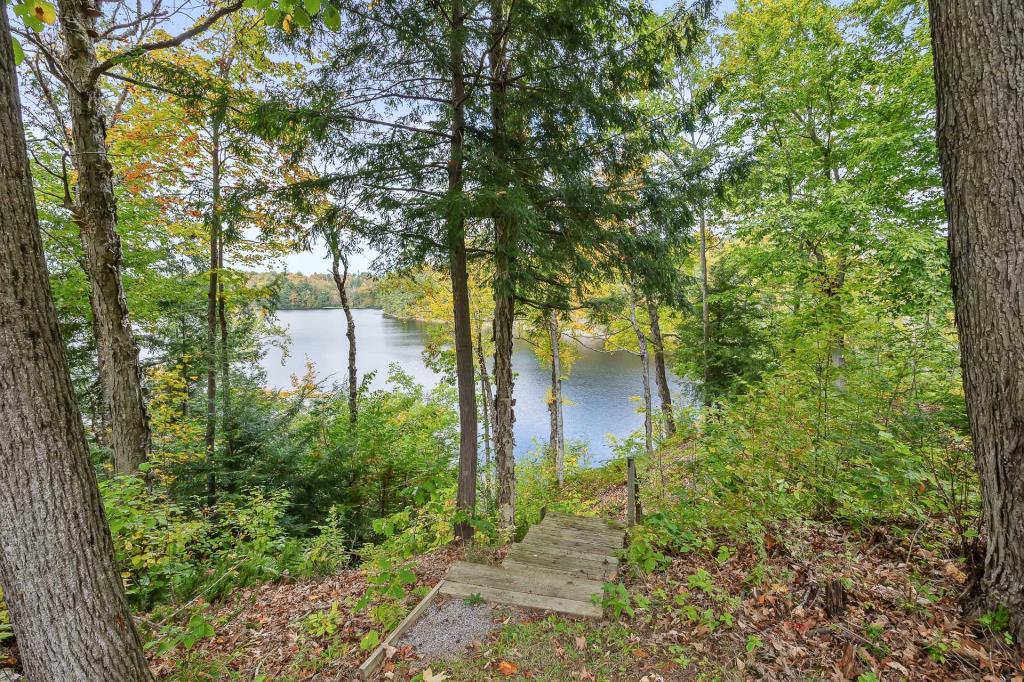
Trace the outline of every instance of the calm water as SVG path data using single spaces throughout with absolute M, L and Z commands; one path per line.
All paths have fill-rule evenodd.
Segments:
M 587 441 L 594 464 L 613 456 L 607 441 L 607 433 L 622 438 L 643 427 L 643 418 L 636 408 L 643 403 L 639 358 L 625 352 L 605 353 L 581 346 L 579 358 L 572 364 L 570 377 L 563 384 L 564 393 L 569 402 L 564 408 L 566 440 Z M 347 373 L 347 341 L 344 336 L 345 322 L 341 309 L 279 311 L 279 319 L 290 329 L 291 344 L 286 358 L 278 348 L 269 348 L 263 363 L 270 386 L 282 388 L 291 385 L 291 375 L 304 373 L 307 360 L 315 363 L 318 377 L 343 382 Z M 427 334 L 424 323 L 394 319 L 375 309 L 353 310 L 357 334 L 357 363 L 360 376 L 376 370 L 375 387 L 385 387 L 389 363 L 397 363 L 419 383 L 429 388 L 437 384 L 441 378 L 424 364 L 422 353 Z M 545 400 L 550 383 L 550 371 L 541 364 L 527 344 L 516 342 L 512 365 L 517 374 L 515 386 L 516 413 L 515 432 L 517 457 L 548 441 L 549 415 Z

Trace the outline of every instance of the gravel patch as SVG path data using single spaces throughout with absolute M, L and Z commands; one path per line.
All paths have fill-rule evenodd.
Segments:
M 412 646 L 418 655 L 425 659 L 440 660 L 460 653 L 469 645 L 480 640 L 499 625 L 493 622 L 494 610 L 488 604 L 469 605 L 462 599 L 455 598 L 448 600 L 442 604 L 435 602 L 401 639 L 395 645 L 400 649 L 406 646 Z

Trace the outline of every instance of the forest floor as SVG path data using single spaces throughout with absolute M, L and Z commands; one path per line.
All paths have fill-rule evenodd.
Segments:
M 377 676 L 378 680 L 466 681 L 507 680 L 666 682 L 676 680 L 975 680 L 1024 682 L 1024 652 L 1008 643 L 997 617 L 982 621 L 964 615 L 959 607 L 969 579 L 952 553 L 920 544 L 913 528 L 899 532 L 848 528 L 829 521 L 781 521 L 769 527 L 762 548 L 720 543 L 715 551 L 696 551 L 673 557 L 668 568 L 647 574 L 628 572 L 620 577 L 630 596 L 626 612 L 616 614 L 612 603 L 601 623 L 496 607 L 491 613 L 493 626 L 468 648 L 425 657 L 409 644 L 396 649 Z M 210 610 L 217 634 L 184 654 L 179 651 L 153 662 L 158 676 L 168 680 L 351 681 L 366 654 L 357 644 L 372 625 L 367 614 L 351 609 L 365 589 L 366 574 L 352 569 L 329 578 L 268 584 L 242 591 Z M 622 518 L 625 503 L 624 485 L 607 485 L 608 477 L 595 476 L 571 493 L 589 498 L 588 508 L 605 516 Z M 453 544 L 419 557 L 414 566 L 420 588 L 434 585 L 465 552 Z M 314 634 L 302 625 L 313 614 L 335 611 L 336 631 Z M 826 586 L 841 584 L 845 600 L 826 610 Z

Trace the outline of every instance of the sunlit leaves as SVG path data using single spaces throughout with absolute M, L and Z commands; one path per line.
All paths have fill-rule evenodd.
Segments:
M 26 26 L 36 32 L 42 31 L 45 26 L 53 24 L 56 20 L 56 12 L 53 4 L 44 0 L 26 0 L 15 5 L 14 10 L 15 15 L 22 19 Z
M 332 31 L 338 31 L 341 27 L 341 16 L 337 7 L 322 0 L 275 0 L 245 0 L 244 7 L 264 11 L 264 22 L 267 26 L 280 29 L 289 35 L 297 28 L 310 28 L 313 23 L 313 18 L 320 15 L 325 26 Z

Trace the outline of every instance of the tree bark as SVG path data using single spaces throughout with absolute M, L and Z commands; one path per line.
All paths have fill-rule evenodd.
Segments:
M 666 436 L 674 435 L 676 431 L 671 394 L 666 365 L 663 339 L 660 327 L 660 317 L 657 303 L 649 299 L 647 305 L 651 329 L 651 344 L 654 350 L 655 370 L 655 379 L 659 394 L 660 403 L 664 424 L 664 432 Z
M 451 11 L 451 30 L 449 38 L 449 51 L 451 75 L 451 102 L 452 114 L 450 151 L 448 165 L 449 208 L 446 222 L 453 301 L 455 349 L 460 425 L 459 462 L 457 508 L 467 520 L 475 514 L 476 494 L 478 432 L 474 366 L 467 261 L 465 220 L 461 201 L 464 187 L 463 166 L 465 115 L 465 11 L 461 0 L 453 0 Z M 456 535 L 464 541 L 472 540 L 473 528 L 465 519 L 456 525 Z
M 151 678 L 125 597 L 69 373 L 46 269 L 25 142 L 6 5 L 0 9 L 0 138 L 5 142 L 0 148 L 0 299 L 0 548 L 0 581 L 12 620 L 22 665 L 29 680 L 60 682 L 91 680 L 145 681 Z
M 699 215 L 700 241 L 699 256 L 702 321 L 702 391 L 705 405 L 709 404 L 708 395 L 710 327 L 709 320 L 708 281 L 707 242 L 707 229 L 705 212 L 702 206 Z
M 980 584 L 983 605 L 989 609 L 1000 603 L 1009 609 L 1016 636 L 1024 638 L 1024 343 L 1024 186 L 1020 185 L 1024 174 L 1024 6 L 1017 0 L 977 2 L 931 0 L 930 9 L 938 109 L 938 143 L 948 217 L 952 283 L 957 326 L 959 331 L 964 388 L 982 494 L 982 511 L 987 540 L 983 574 Z
M 340 252 L 340 248 L 332 246 L 332 275 L 337 288 L 344 313 L 346 317 L 346 337 L 348 341 L 348 398 L 349 420 L 352 425 L 356 424 L 358 417 L 358 384 L 356 358 L 356 328 L 346 290 L 346 286 L 348 274 L 348 260 Z M 339 271 L 339 262 L 340 262 L 344 271 Z
M 493 217 L 495 247 L 494 272 L 495 411 L 494 416 L 495 440 L 495 457 L 498 485 L 499 528 L 507 538 L 514 529 L 515 493 L 514 426 L 514 377 L 511 364 L 513 345 L 515 298 L 514 252 L 517 247 L 517 232 L 514 218 L 506 214 L 499 205 Z M 492 153 L 495 163 L 494 173 L 496 185 L 507 190 L 510 185 L 507 152 L 506 97 L 508 73 L 505 42 L 507 38 L 505 13 L 503 0 L 490 0 L 490 44 L 487 57 L 490 71 L 490 103 L 492 122 Z
M 144 398 L 138 348 L 134 340 L 121 278 L 122 254 L 117 228 L 117 217 L 112 168 L 107 156 L 105 119 L 102 107 L 102 96 L 93 74 L 97 62 L 94 42 L 89 32 L 95 32 L 94 7 L 85 0 L 59 0 L 57 4 L 65 50 L 64 68 L 67 74 L 75 168 L 78 173 L 73 219 L 78 227 L 85 257 L 85 270 L 90 283 L 90 301 L 97 347 L 99 372 L 110 418 L 112 461 L 116 473 L 135 473 L 147 457 L 151 436 Z
M 560 488 L 564 483 L 564 429 L 562 405 L 562 386 L 560 352 L 560 344 L 561 332 L 559 326 L 557 311 L 553 309 L 549 311 L 548 322 L 548 328 L 552 354 L 551 369 L 551 400 L 549 405 L 550 419 L 551 424 L 549 442 L 554 459 L 557 482 Z
M 491 434 L 490 423 L 494 408 L 494 398 L 492 390 L 490 377 L 483 346 L 483 332 L 482 323 L 478 323 L 477 332 L 477 361 L 480 375 L 481 389 L 483 397 L 482 403 L 483 411 L 483 431 L 485 451 L 484 461 L 485 469 L 489 469 L 491 462 Z
M 641 362 L 641 371 L 645 412 L 645 448 L 647 455 L 653 454 L 653 425 L 652 421 L 653 403 L 650 381 L 650 363 L 647 339 L 640 325 L 636 315 L 636 305 L 635 298 L 631 294 L 630 303 L 630 321 L 638 341 L 638 351 Z
M 210 244 L 207 301 L 206 357 L 207 373 L 205 446 L 207 470 L 207 502 L 211 507 L 216 501 L 216 479 L 215 466 L 217 411 L 216 407 L 218 358 L 217 347 L 218 321 L 218 286 L 220 263 L 221 222 L 220 217 L 221 152 L 220 143 L 220 123 L 215 116 L 212 124 L 211 145 L 211 205 L 209 221 L 209 240 Z

